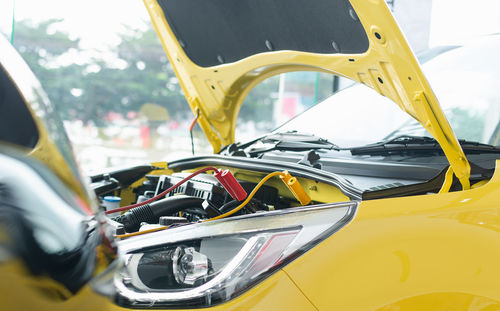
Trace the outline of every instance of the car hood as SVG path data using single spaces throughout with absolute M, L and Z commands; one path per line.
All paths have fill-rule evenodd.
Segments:
M 313 2 L 306 0 L 211 0 L 143 0 L 166 52 L 179 79 L 190 107 L 195 114 L 199 114 L 198 122 L 216 152 L 224 146 L 234 142 L 236 120 L 243 100 L 250 90 L 261 81 L 279 73 L 295 71 L 321 71 L 343 76 L 364 84 L 389 98 L 426 128 L 441 145 L 455 174 L 460 180 L 465 190 L 469 187 L 470 166 L 436 98 L 404 36 L 384 0 L 318 0 Z

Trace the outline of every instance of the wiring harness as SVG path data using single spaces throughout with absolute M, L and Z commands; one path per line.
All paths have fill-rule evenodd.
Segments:
M 274 177 L 279 177 L 288 188 L 301 205 L 308 205 L 312 201 L 296 178 L 290 175 L 289 171 L 277 172 L 273 172 L 263 177 L 260 181 L 248 195 L 240 184 L 228 169 L 224 170 L 213 167 L 205 167 L 191 174 L 169 188 L 155 196 L 147 200 L 142 202 L 107 211 L 106 214 L 110 214 L 129 210 L 133 208 L 140 207 L 153 202 L 165 196 L 183 184 L 199 174 L 209 171 L 213 171 L 215 176 L 220 183 L 235 201 L 233 201 L 240 204 L 227 212 L 203 221 L 210 221 L 224 218 L 232 215 L 236 213 L 246 206 L 252 199 L 259 189 L 270 179 Z M 127 237 L 164 229 L 168 227 L 161 227 L 156 229 L 138 232 L 131 234 L 122 235 L 117 237 Z

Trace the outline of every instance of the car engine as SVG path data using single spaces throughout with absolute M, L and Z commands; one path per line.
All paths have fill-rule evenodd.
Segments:
M 272 172 L 267 175 L 258 182 L 249 181 L 235 178 L 229 169 L 220 169 L 213 167 L 206 167 L 194 172 L 175 172 L 168 174 L 151 173 L 151 167 L 139 167 L 132 171 L 122 172 L 116 172 L 92 177 L 92 187 L 103 203 L 111 195 L 117 195 L 117 205 L 113 208 L 105 207 L 106 213 L 116 229 L 117 236 L 149 230 L 163 229 L 197 222 L 284 209 L 304 205 L 309 205 L 311 200 L 297 179 L 285 170 Z M 119 204 L 127 190 L 129 199 L 130 205 Z
M 237 206 L 239 201 L 233 199 L 221 184 L 212 174 L 200 174 L 171 191 L 162 199 L 133 208 L 118 216 L 111 218 L 123 225 L 126 232 L 132 232 L 139 231 L 143 226 L 147 227 L 152 224 L 164 226 L 168 226 L 201 221 L 224 214 Z M 280 199 L 277 188 L 263 185 L 255 195 L 236 215 L 240 215 L 290 207 L 290 201 Z M 136 203 L 138 204 L 154 197 L 176 184 L 189 175 L 188 173 L 175 173 L 171 175 L 147 175 L 141 187 L 136 188 L 138 198 Z M 253 183 L 240 181 L 240 185 L 248 193 L 257 185 Z

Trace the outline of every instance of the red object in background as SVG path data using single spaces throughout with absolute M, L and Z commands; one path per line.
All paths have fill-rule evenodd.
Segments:
M 151 143 L 150 136 L 150 129 L 148 125 L 144 125 L 140 127 L 140 136 L 142 143 L 142 147 L 145 148 L 149 148 Z
M 297 111 L 297 107 L 298 103 L 297 97 L 284 97 L 283 99 L 282 110 L 282 114 L 287 116 L 289 120 L 290 119 L 292 118 L 296 115 Z
M 170 128 L 168 129 L 174 130 L 178 129 L 180 127 L 180 123 L 174 120 L 175 121 L 171 121 L 168 126 Z
M 119 120 L 123 120 L 123 115 L 119 113 L 116 113 L 112 111 L 110 111 L 106 116 L 105 118 L 106 120 L 111 122 Z
M 138 113 L 134 111 L 131 111 L 127 112 L 127 118 L 131 120 L 134 119 L 136 119 L 138 114 L 136 114 Z

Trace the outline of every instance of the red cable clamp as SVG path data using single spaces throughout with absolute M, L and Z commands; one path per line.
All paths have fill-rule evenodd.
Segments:
M 217 171 L 214 175 L 223 186 L 226 189 L 233 199 L 240 201 L 244 200 L 247 196 L 246 192 L 233 175 L 228 169 L 223 171 L 221 170 Z

